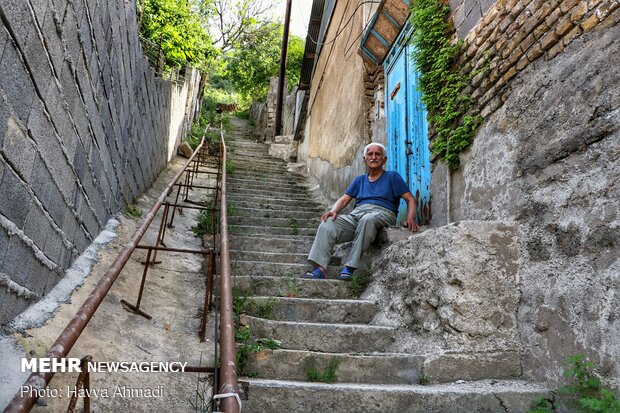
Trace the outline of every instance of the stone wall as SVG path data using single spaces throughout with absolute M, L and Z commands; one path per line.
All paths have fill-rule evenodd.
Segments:
M 482 70 L 472 80 L 471 86 L 466 92 L 471 95 L 475 105 L 485 119 L 501 106 L 511 93 L 512 84 L 511 80 L 533 62 L 539 59 L 549 60 L 561 53 L 574 39 L 598 26 L 607 27 L 615 25 L 620 19 L 620 3 L 615 0 L 499 0 L 494 3 L 464 39 L 464 51 L 459 62 L 464 67 L 463 72 Z M 465 22 L 459 24 L 459 8 L 452 10 L 456 28 L 470 24 Z M 461 7 L 467 8 L 468 0 Z
M 184 121 L 191 117 L 195 103 L 188 102 L 193 87 L 182 78 L 176 83 L 156 77 L 143 55 L 138 36 L 135 2 L 91 0 L 53 1 L 2 1 L 0 8 L 0 174 L 0 323 L 4 324 L 52 289 L 63 276 L 65 271 L 98 234 L 108 219 L 148 188 L 166 164 Z M 188 77 L 197 82 L 196 73 L 188 71 Z
M 608 380 L 620 385 L 620 305 L 618 293 L 620 284 L 620 151 L 620 49 L 618 45 L 620 25 L 600 27 L 572 40 L 560 54 L 551 59 L 537 59 L 513 77 L 501 107 L 486 119 L 469 150 L 461 156 L 462 166 L 453 174 L 448 192 L 436 169 L 433 175 L 433 196 L 449 194 L 451 220 L 498 220 L 518 226 L 518 255 L 521 298 L 518 313 L 519 328 L 525 351 L 524 372 L 529 376 L 541 379 L 560 380 L 566 356 L 577 353 L 585 353 L 601 366 L 599 372 Z

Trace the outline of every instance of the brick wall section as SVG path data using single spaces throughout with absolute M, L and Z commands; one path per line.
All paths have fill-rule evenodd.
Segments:
M 385 82 L 383 66 L 377 66 L 371 65 L 365 62 L 366 73 L 364 75 L 365 101 L 365 107 L 366 113 L 368 137 L 370 141 L 374 140 L 372 134 L 376 120 L 376 104 L 383 104 L 383 100 L 380 103 L 376 102 L 378 90 L 384 87 Z M 382 106 L 379 110 L 385 110 Z
M 110 217 L 148 188 L 166 164 L 170 115 L 170 97 L 176 86 L 155 76 L 143 55 L 138 38 L 135 3 L 122 0 L 21 0 L 0 2 L 0 144 L 0 325 L 5 323 L 51 290 L 63 276 L 64 272 L 98 234 Z
M 469 72 L 483 67 L 488 64 L 487 68 L 472 79 L 471 87 L 465 92 L 470 94 L 483 117 L 487 117 L 501 106 L 510 92 L 510 81 L 533 61 L 540 58 L 551 59 L 563 51 L 566 46 L 578 36 L 597 27 L 615 26 L 620 20 L 620 3 L 616 0 L 500 0 L 492 6 L 465 39 L 463 51 L 459 63 L 464 65 L 464 71 Z M 453 10 L 453 18 L 457 17 Z

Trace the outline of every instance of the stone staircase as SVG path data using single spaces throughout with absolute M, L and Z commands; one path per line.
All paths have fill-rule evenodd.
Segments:
M 323 207 L 315 202 L 303 184 L 304 177 L 287 171 L 285 162 L 269 156 L 268 146 L 250 139 L 244 122 L 233 118 L 231 135 L 234 148 L 230 155 L 235 169 L 228 179 L 229 224 L 232 266 L 235 286 L 253 302 L 241 319 L 242 324 L 249 326 L 252 337 L 274 339 L 281 342 L 281 349 L 254 352 L 244 370 L 248 377 L 240 377 L 244 398 L 243 411 L 255 413 L 270 412 L 485 412 L 526 412 L 534 399 L 551 396 L 546 388 L 520 380 L 521 370 L 519 352 L 501 351 L 471 355 L 455 353 L 401 354 L 394 344 L 399 326 L 372 324 L 379 310 L 374 302 L 351 296 L 350 282 L 334 280 L 304 280 L 299 277 L 309 268 L 306 259 Z M 309 381 L 314 372 L 333 381 L 328 383 Z M 335 259 L 327 270 L 331 275 L 337 274 L 339 261 Z

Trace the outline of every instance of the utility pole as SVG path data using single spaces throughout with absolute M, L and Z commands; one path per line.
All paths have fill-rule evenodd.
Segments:
M 286 64 L 288 41 L 289 28 L 290 22 L 291 6 L 292 0 L 287 0 L 286 7 L 283 36 L 281 51 L 277 100 L 276 104 L 275 125 L 275 136 L 281 135 L 282 125 L 282 113 L 284 89 L 284 83 Z

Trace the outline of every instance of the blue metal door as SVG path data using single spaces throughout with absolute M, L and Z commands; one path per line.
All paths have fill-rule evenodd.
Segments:
M 402 40 L 403 36 L 395 44 L 385 61 L 386 83 L 386 90 L 385 97 L 387 118 L 388 168 L 399 172 L 418 201 L 418 210 L 417 219 L 418 223 L 426 224 L 430 222 L 430 156 L 425 109 L 421 99 L 420 93 L 417 89 L 419 78 L 412 61 L 412 47 Z M 406 214 L 406 203 L 402 200 L 398 216 L 398 224 L 404 221 Z

